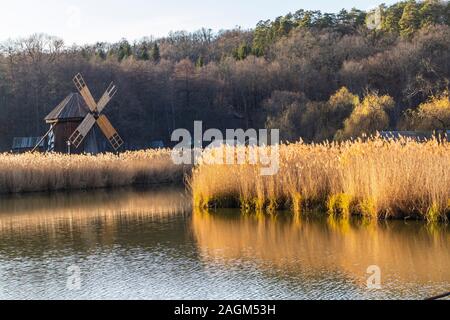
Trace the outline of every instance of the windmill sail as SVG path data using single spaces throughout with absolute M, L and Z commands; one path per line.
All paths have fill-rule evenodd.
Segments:
M 122 139 L 114 128 L 109 121 L 106 116 L 102 115 L 97 119 L 97 123 L 103 133 L 109 141 L 112 146 L 114 150 L 118 150 L 123 144 L 123 140 Z
M 97 112 L 97 105 L 92 95 L 83 78 L 81 74 L 79 73 L 74 77 L 73 81 L 82 96 L 89 108 L 92 112 Z
M 95 118 L 92 114 L 88 114 L 69 139 L 70 143 L 77 148 L 78 148 L 85 138 L 96 122 Z
M 97 108 L 97 112 L 100 113 L 102 112 L 105 107 L 113 97 L 116 94 L 117 90 L 116 86 L 112 83 L 111 83 L 102 97 L 98 103 Z

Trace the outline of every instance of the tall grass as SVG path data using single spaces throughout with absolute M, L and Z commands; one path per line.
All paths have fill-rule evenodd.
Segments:
M 239 206 L 244 209 L 259 210 L 273 210 L 290 207 L 296 212 L 309 208 L 322 208 L 331 214 L 340 216 L 359 215 L 375 218 L 422 218 L 430 221 L 447 220 L 450 207 L 450 144 L 432 140 L 422 143 L 406 139 L 396 140 L 386 140 L 376 137 L 370 139 L 339 143 L 307 144 L 299 143 L 280 146 L 280 171 L 274 176 L 260 176 L 260 165 L 213 165 L 203 162 L 195 168 L 189 182 L 193 193 L 195 207 L 222 207 Z
M 89 155 L 73 155 L 29 153 L 16 155 L 12 154 L 0 154 L 0 193 L 12 193 L 97 188 L 126 186 L 140 184 L 149 184 L 181 182 L 188 167 L 174 165 L 171 156 L 170 150 L 151 150 L 147 151 L 128 152 L 119 155 L 105 154 L 95 156 Z

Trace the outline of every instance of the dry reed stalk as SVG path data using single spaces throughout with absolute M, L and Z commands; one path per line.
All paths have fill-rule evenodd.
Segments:
M 12 193 L 63 190 L 127 186 L 137 184 L 151 184 L 181 182 L 188 167 L 174 165 L 171 156 L 170 150 L 150 150 L 148 151 L 127 152 L 119 155 L 109 154 L 103 154 L 95 156 L 89 155 L 75 155 L 27 153 L 23 154 L 0 154 L 0 193 Z
M 271 210 L 291 206 L 297 213 L 305 208 L 318 207 L 327 208 L 331 214 L 347 216 L 352 215 L 360 215 L 376 218 L 393 218 L 420 217 L 430 221 L 447 220 L 450 207 L 450 144 L 432 140 L 422 143 L 408 139 L 388 140 L 375 137 L 370 139 L 336 143 L 308 144 L 301 143 L 280 145 L 280 170 L 274 177 L 264 177 L 259 174 L 261 165 L 241 164 L 229 165 L 209 164 L 204 159 L 194 170 L 189 182 L 193 193 L 194 205 L 198 207 L 225 206 L 239 205 L 246 210 Z M 202 157 L 206 158 L 211 156 L 207 153 Z

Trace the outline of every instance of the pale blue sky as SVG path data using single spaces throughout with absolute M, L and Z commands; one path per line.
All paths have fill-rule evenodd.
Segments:
M 67 44 L 77 43 L 78 44 L 93 43 L 97 41 L 116 41 L 122 38 L 133 40 L 152 35 L 157 37 L 166 35 L 171 31 L 181 30 L 194 31 L 202 27 L 210 28 L 216 31 L 240 26 L 244 28 L 254 27 L 259 20 L 272 19 L 278 16 L 301 9 L 315 9 L 327 12 L 337 12 L 343 7 L 349 9 L 353 7 L 366 10 L 383 2 L 389 4 L 396 2 L 388 0 L 346 0 L 342 1 L 330 0 L 316 0 L 312 1 L 302 0 L 227 0 L 215 1 L 193 0 L 165 0 L 161 1 L 147 0 L 64 0 L 0 0 L 0 42 L 9 38 L 23 37 L 35 33 L 45 33 L 57 36 L 64 39 Z

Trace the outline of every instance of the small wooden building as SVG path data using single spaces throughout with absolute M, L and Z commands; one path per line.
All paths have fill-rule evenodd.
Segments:
M 42 138 L 44 137 L 14 137 L 12 146 L 11 151 L 14 153 L 23 153 L 28 151 L 32 151 L 35 148 L 40 151 L 44 151 L 45 149 L 45 143 L 43 139 Z
M 432 132 L 430 131 L 384 131 L 380 133 L 380 136 L 385 139 L 392 140 L 398 140 L 401 138 L 405 138 L 413 140 L 419 142 L 425 142 L 434 138 L 438 138 L 441 141 L 450 141 L 450 131 L 444 131 L 440 130 Z
M 101 141 L 101 134 L 95 126 L 91 131 L 81 145 L 77 148 L 68 145 L 69 139 L 83 120 L 90 111 L 86 103 L 80 94 L 76 93 L 71 93 L 57 106 L 45 118 L 46 123 L 50 125 L 52 130 L 48 136 L 47 145 L 47 150 L 55 152 L 64 153 L 68 152 L 77 154 L 80 153 L 88 153 L 95 154 L 109 150 L 105 141 Z

